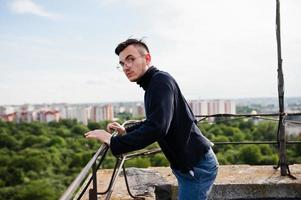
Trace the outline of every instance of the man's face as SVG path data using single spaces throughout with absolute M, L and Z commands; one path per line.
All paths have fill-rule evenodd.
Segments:
M 135 47 L 134 45 L 130 45 L 124 49 L 119 55 L 119 63 L 123 66 L 123 70 L 128 79 L 132 82 L 136 82 L 138 80 L 142 77 L 149 67 L 150 59 L 150 55 L 140 47 Z M 146 52 L 144 53 L 141 52 Z

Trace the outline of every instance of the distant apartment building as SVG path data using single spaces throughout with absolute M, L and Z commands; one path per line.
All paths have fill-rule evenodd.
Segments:
M 10 106 L 0 106 L 0 115 L 5 115 L 10 114 L 15 112 L 15 108 Z
M 222 100 L 216 100 L 212 101 L 209 101 L 208 104 L 208 114 L 211 115 L 215 114 L 226 113 L 225 110 L 225 102 Z
M 11 122 L 15 121 L 16 117 L 16 112 L 8 114 L 0 114 L 0 120 L 2 120 L 6 122 Z
M 206 115 L 223 114 L 227 113 L 228 114 L 236 114 L 236 105 L 234 101 L 230 100 L 206 100 L 208 101 L 202 100 L 191 100 L 190 102 L 189 100 L 189 105 L 195 115 Z
M 225 113 L 234 114 L 236 114 L 236 105 L 235 101 L 234 101 L 228 100 L 230 101 L 225 101 Z
M 34 121 L 46 122 L 47 123 L 53 121 L 54 121 L 58 122 L 60 118 L 60 114 L 59 111 L 51 109 L 41 109 L 39 110 L 25 111 L 17 112 L 16 115 L 16 122 L 25 122 L 30 123 Z
M 142 104 L 137 104 L 133 106 L 132 112 L 133 116 L 145 116 L 145 114 L 144 105 Z
M 0 120 L 2 120 L 6 122 L 10 122 L 15 121 L 16 117 L 16 113 L 14 108 L 10 106 L 0 106 Z
M 100 122 L 98 121 L 108 120 L 112 121 L 114 117 L 113 108 L 114 107 L 110 104 L 106 104 L 108 105 L 98 106 L 93 106 L 91 110 L 91 121 Z
M 18 122 L 25 122 L 30 123 L 36 120 L 37 120 L 37 112 L 35 111 L 33 106 L 26 104 L 27 105 L 23 105 L 16 110 L 16 117 L 15 121 Z
M 32 111 L 19 111 L 21 112 L 17 112 L 16 115 L 16 122 L 25 122 L 30 123 L 37 120 L 37 117 L 36 112 Z
M 114 110 L 116 114 L 119 113 L 125 113 L 125 112 L 129 113 L 133 113 L 133 105 L 128 103 L 124 104 L 125 103 L 120 103 L 122 104 L 116 105 L 114 106 Z
M 122 103 L 116 104 L 113 106 L 114 114 L 117 115 L 120 113 L 128 113 L 132 114 L 133 117 L 138 117 L 136 116 L 142 117 L 140 116 L 145 116 L 145 112 L 144 105 L 142 102 L 131 102 L 127 103 Z
M 190 102 L 189 100 L 189 105 L 195 115 L 208 115 L 208 103 L 207 101 L 195 100 L 191 100 Z
M 68 107 L 67 105 L 65 112 L 64 110 L 67 119 L 75 119 L 80 122 L 81 122 L 86 125 L 90 119 L 91 107 L 80 106 L 76 106 Z
M 37 120 L 39 121 L 48 123 L 49 122 L 54 121 L 58 122 L 60 118 L 60 114 L 59 111 L 55 110 L 42 110 L 38 112 L 37 113 Z
M 68 105 L 64 104 L 63 105 L 57 106 L 57 105 L 53 107 L 55 111 L 56 109 L 60 114 L 60 119 L 67 119 L 67 111 Z

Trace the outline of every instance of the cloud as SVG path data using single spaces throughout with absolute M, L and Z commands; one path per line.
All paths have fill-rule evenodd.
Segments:
M 13 0 L 9 6 L 11 10 L 12 11 L 17 14 L 31 14 L 47 18 L 52 19 L 58 19 L 60 16 L 57 14 L 46 11 L 42 6 L 38 5 L 32 1 L 30 0 Z

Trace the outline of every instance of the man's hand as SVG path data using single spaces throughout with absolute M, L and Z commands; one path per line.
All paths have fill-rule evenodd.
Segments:
M 85 137 L 89 139 L 97 139 L 109 145 L 110 145 L 110 141 L 112 136 L 110 136 L 112 135 L 104 130 L 97 129 L 97 130 L 90 131 L 84 134 Z
M 125 128 L 118 123 L 116 122 L 111 122 L 113 123 L 109 123 L 107 126 L 107 131 L 111 133 L 112 133 L 116 130 L 119 134 L 124 134 L 126 132 Z

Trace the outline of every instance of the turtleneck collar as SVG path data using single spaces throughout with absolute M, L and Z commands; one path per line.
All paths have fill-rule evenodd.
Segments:
M 151 66 L 145 73 L 137 82 L 137 84 L 145 90 L 147 89 L 150 81 L 152 77 L 155 73 L 159 71 L 158 69 L 153 66 Z

